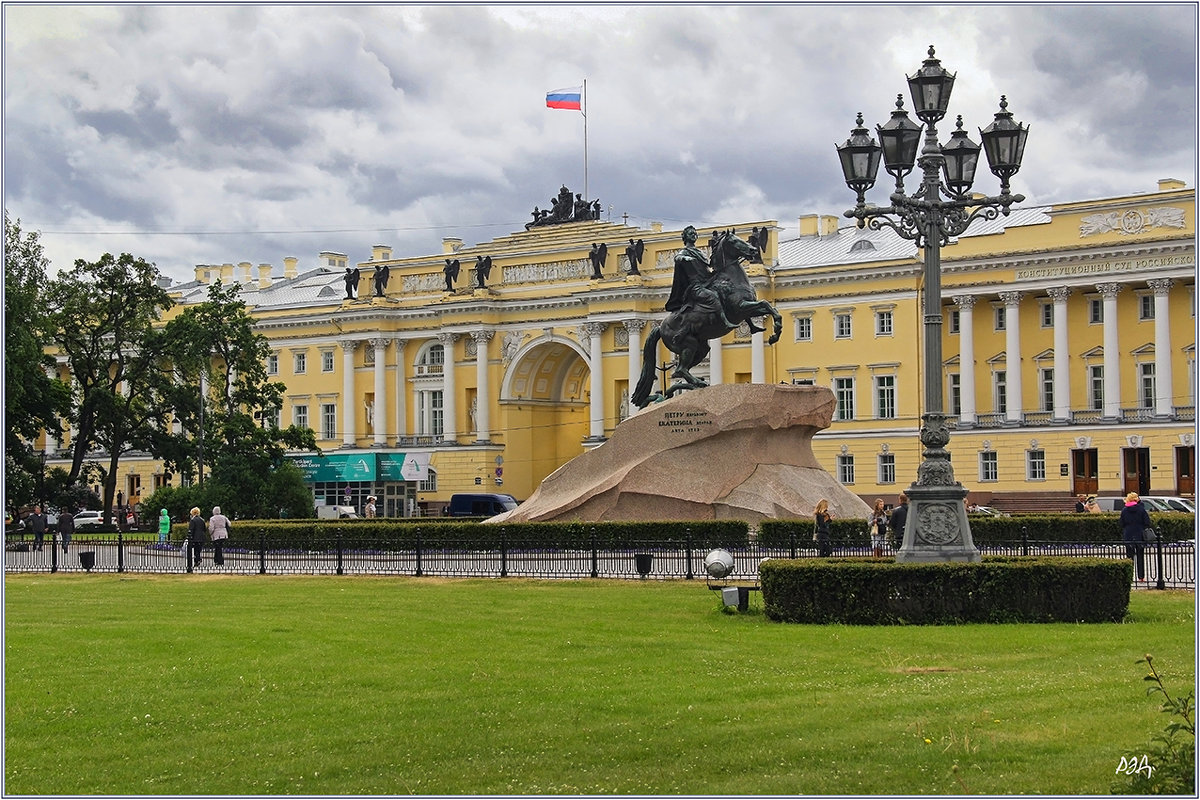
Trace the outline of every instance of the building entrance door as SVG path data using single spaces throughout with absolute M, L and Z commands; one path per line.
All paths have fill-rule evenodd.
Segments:
M 1098 457 L 1096 448 L 1072 449 L 1073 475 L 1073 484 L 1072 493 L 1077 496 L 1094 494 L 1098 493 Z
M 1176 495 L 1184 496 L 1194 496 L 1195 490 L 1194 479 L 1196 454 L 1194 446 L 1176 446 L 1175 454 Z
M 1135 492 L 1139 494 L 1150 494 L 1150 453 L 1149 448 L 1123 448 L 1122 455 L 1123 466 L 1124 488 L 1124 493 Z

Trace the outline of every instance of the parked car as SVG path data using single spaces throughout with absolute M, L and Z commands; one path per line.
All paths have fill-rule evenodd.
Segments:
M 508 494 L 486 493 L 475 494 L 471 493 L 452 494 L 448 508 L 448 516 L 454 517 L 465 516 L 480 516 L 489 517 L 517 508 L 518 504 L 514 497 Z
M 77 531 L 85 530 L 91 528 L 98 528 L 106 524 L 103 519 L 103 512 L 96 510 L 86 510 L 78 512 L 74 516 L 75 527 Z M 110 515 L 107 525 L 113 525 L 114 523 Z
M 317 519 L 357 519 L 358 515 L 356 510 L 353 506 L 347 505 L 325 505 L 316 507 Z
M 1145 509 L 1150 512 L 1181 512 L 1194 513 L 1194 505 L 1190 510 L 1187 506 L 1191 504 L 1181 498 L 1172 498 L 1161 496 L 1151 496 L 1141 495 L 1140 499 Z M 1103 512 L 1119 512 L 1124 508 L 1125 500 L 1124 496 L 1118 497 L 1097 497 L 1096 501 Z
M 1007 517 L 1011 516 L 1010 514 L 989 506 L 979 506 L 978 505 L 968 507 L 968 514 L 978 514 L 1001 517 Z

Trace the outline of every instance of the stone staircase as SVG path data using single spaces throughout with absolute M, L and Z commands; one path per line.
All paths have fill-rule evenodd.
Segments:
M 1075 497 L 1068 492 L 1054 491 L 1048 492 L 1018 492 L 992 495 L 991 502 L 985 504 L 1009 513 L 1042 513 L 1075 512 Z

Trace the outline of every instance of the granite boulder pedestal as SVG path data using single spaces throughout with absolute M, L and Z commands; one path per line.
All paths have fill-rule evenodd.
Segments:
M 765 518 L 811 518 L 818 500 L 827 499 L 834 517 L 866 519 L 870 512 L 866 503 L 835 480 L 816 460 L 810 443 L 814 434 L 830 425 L 836 401 L 828 387 L 732 383 L 684 392 L 649 407 L 620 423 L 609 440 L 566 463 L 548 477 L 519 508 L 491 518 L 487 522 L 711 520 L 736 519 L 756 525 Z

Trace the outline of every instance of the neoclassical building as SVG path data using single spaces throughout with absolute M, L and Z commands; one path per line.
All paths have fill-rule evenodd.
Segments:
M 606 440 L 631 412 L 627 398 L 641 371 L 645 336 L 663 316 L 682 231 L 590 220 L 543 225 L 470 246 L 449 237 L 438 254 L 400 258 L 380 244 L 364 262 L 326 251 L 307 267 L 288 257 L 280 277 L 270 265 L 198 265 L 195 281 L 171 287 L 181 304 L 203 301 L 209 283 L 237 281 L 272 349 L 268 370 L 289 387 L 280 421 L 313 427 L 324 455 L 296 454 L 319 502 L 361 502 L 374 493 L 388 516 L 438 512 L 455 491 L 501 491 L 523 499 L 558 466 Z M 1040 499 L 1047 508 L 1067 508 L 1066 499 L 1080 492 L 1195 494 L 1195 192 L 1174 179 L 1146 193 L 1027 208 L 977 226 L 942 250 L 944 393 L 956 427 L 950 446 L 957 477 L 980 503 Z M 834 424 L 816 437 L 814 450 L 825 468 L 862 498 L 892 501 L 917 476 L 922 380 L 922 254 L 890 231 L 861 230 L 837 215 L 810 215 L 785 224 L 777 220 L 734 221 L 700 229 L 701 246 L 714 231 L 733 228 L 743 239 L 767 230 L 763 263 L 746 266 L 759 297 L 773 303 L 785 320 L 784 335 L 773 347 L 746 326 L 712 345 L 711 357 L 696 371 L 712 383 L 809 382 L 830 387 L 838 401 Z M 127 497 L 166 479 L 155 461 L 132 458 L 122 466 Z M 347 300 L 348 269 L 360 271 L 356 298 Z M 656 368 L 673 357 L 660 347 Z

